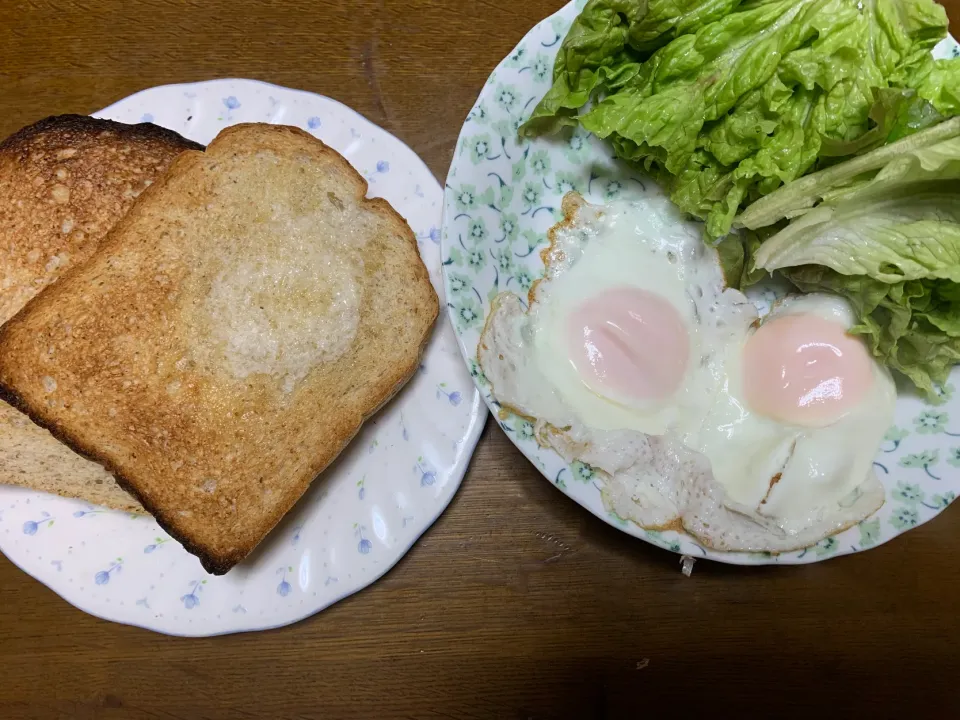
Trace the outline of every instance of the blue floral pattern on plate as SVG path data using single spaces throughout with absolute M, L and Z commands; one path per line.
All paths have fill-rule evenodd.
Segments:
M 297 621 L 372 583 L 401 557 L 448 505 L 462 478 L 487 413 L 460 359 L 456 338 L 447 320 L 440 318 L 419 372 L 391 404 L 366 425 L 329 473 L 323 476 L 245 563 L 223 577 L 206 576 L 198 562 L 148 518 L 91 507 L 87 503 L 0 486 L 0 549 L 15 563 L 81 609 L 104 618 L 172 634 L 208 635 L 273 627 Z M 376 178 L 369 195 L 385 196 L 410 223 L 435 287 L 442 296 L 439 239 L 442 192 L 426 165 L 401 142 L 335 100 L 249 80 L 220 80 L 190 85 L 152 88 L 124 100 L 96 115 L 124 122 L 153 121 L 205 144 L 232 122 L 279 121 L 305 128 L 342 153 L 359 170 Z M 413 467 L 421 456 L 431 458 L 423 473 L 395 472 L 395 468 Z M 429 493 L 422 486 L 424 474 L 431 479 Z

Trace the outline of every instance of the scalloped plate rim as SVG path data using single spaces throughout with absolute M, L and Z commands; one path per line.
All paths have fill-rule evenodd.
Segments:
M 689 541 L 700 554 L 693 552 L 685 553 L 649 538 L 648 532 L 630 520 L 619 522 L 607 511 L 599 512 L 596 506 L 601 493 L 585 497 L 568 491 L 550 478 L 539 464 L 541 453 L 559 459 L 554 451 L 531 444 L 518 442 L 511 433 L 505 432 L 509 439 L 537 469 L 543 477 L 561 493 L 610 526 L 647 543 L 679 555 L 740 566 L 777 565 L 806 565 L 874 549 L 937 517 L 951 504 L 952 500 L 928 517 L 920 519 L 913 526 L 892 534 L 885 533 L 868 547 L 841 547 L 823 556 L 813 552 L 815 545 L 800 551 L 777 553 L 726 552 L 707 549 L 685 531 L 666 531 Z M 449 196 L 452 191 L 451 181 L 458 167 L 458 153 L 462 143 L 468 136 L 468 124 L 487 96 L 492 80 L 542 27 L 561 19 L 582 3 L 572 0 L 557 11 L 538 22 L 516 43 L 511 51 L 497 65 L 482 87 L 476 100 L 468 113 L 458 136 L 456 148 L 444 186 L 444 199 L 441 240 L 441 250 L 446 258 L 452 245 L 448 231 L 448 214 Z M 464 361 L 468 364 L 476 360 L 476 343 L 469 348 L 457 324 L 454 306 L 448 301 L 446 310 L 453 326 Z M 497 405 L 489 390 L 474 376 L 474 382 L 495 420 L 501 425 Z M 449 266 L 443 264 L 445 290 L 449 297 Z M 960 45 L 954 36 L 949 34 L 943 42 Z M 833 538 L 858 528 L 858 524 L 827 538 Z M 876 519 L 882 508 L 862 521 L 867 522 Z M 485 320 L 488 303 L 481 303 Z M 555 45 L 559 46 L 560 36 L 558 32 Z M 540 45 L 549 50 L 554 46 Z M 536 248 L 543 248 L 543 242 Z M 960 365 L 955 372 L 960 373 Z
M 314 605 L 308 605 L 286 617 L 270 620 L 235 622 L 233 617 L 248 617 L 225 615 L 220 627 L 209 629 L 188 628 L 185 621 L 180 628 L 157 627 L 150 613 L 141 623 L 133 618 L 113 617 L 103 602 L 78 592 L 62 593 L 45 579 L 31 572 L 28 562 L 4 552 L 8 560 L 24 573 L 44 585 L 76 609 L 102 620 L 139 628 L 175 637 L 211 637 L 228 634 L 269 630 L 298 623 L 367 588 L 393 570 L 448 508 L 462 483 L 485 425 L 487 409 L 475 387 L 472 396 L 463 400 L 463 412 L 469 417 L 456 452 L 449 478 L 429 515 L 418 519 L 408 542 L 398 543 L 391 548 L 392 555 L 353 586 L 324 598 Z M 390 152 L 405 155 L 404 163 L 422 175 L 426 187 L 442 205 L 442 187 L 428 166 L 410 146 L 357 111 L 337 100 L 313 92 L 291 88 L 259 80 L 239 78 L 216 78 L 208 80 L 184 83 L 174 83 L 144 88 L 90 115 L 99 118 L 113 118 L 126 106 L 154 92 L 188 92 L 194 88 L 209 89 L 218 85 L 233 85 L 272 90 L 290 96 L 295 95 L 308 101 L 320 102 L 362 129 L 383 137 L 393 148 Z M 431 337 L 436 338 L 449 319 L 442 313 L 433 328 Z M 43 498 L 46 494 L 17 488 L 6 488 L 16 494 Z M 431 353 L 443 353 L 439 343 L 432 350 L 428 345 L 422 358 L 428 359 Z M 441 211 L 433 211 L 436 223 L 441 220 Z M 228 121 L 224 126 L 236 124 Z

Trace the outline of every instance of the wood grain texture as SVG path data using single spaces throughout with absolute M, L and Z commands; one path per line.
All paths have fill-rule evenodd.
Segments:
M 303 623 L 275 631 L 197 640 L 177 639 L 101 621 L 81 613 L 0 557 L 0 718 L 219 718 L 625 718 L 650 714 L 655 703 L 686 711 L 732 707 L 785 716 L 833 716 L 844 710 L 932 717 L 960 710 L 954 679 L 960 671 L 960 618 L 955 605 L 960 589 L 960 508 L 871 552 L 805 567 L 742 569 L 699 563 L 691 579 L 681 576 L 677 557 L 627 537 L 586 513 L 543 480 L 494 424 L 486 429 L 470 471 L 448 512 L 394 570 L 377 584 Z M 250 77 L 329 95 L 353 107 L 411 145 L 442 180 L 460 127 L 488 73 L 533 24 L 564 4 L 561 0 L 262 1 L 0 0 L 0 136 L 50 113 L 93 111 L 147 86 L 231 76 Z M 960 28 L 960 1 L 949 0 L 950 14 Z

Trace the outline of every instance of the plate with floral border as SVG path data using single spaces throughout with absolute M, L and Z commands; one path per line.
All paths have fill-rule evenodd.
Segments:
M 537 446 L 529 421 L 500 413 L 476 359 L 477 342 L 493 296 L 508 289 L 523 296 L 544 269 L 538 251 L 546 244 L 546 230 L 561 218 L 560 202 L 563 195 L 575 189 L 594 203 L 661 192 L 652 182 L 611 157 L 611 149 L 580 129 L 561 138 L 520 139 L 516 131 L 551 84 L 553 60 L 571 23 L 586 2 L 576 0 L 534 27 L 490 75 L 462 128 L 445 188 L 443 229 L 441 241 L 449 313 L 470 372 L 505 433 L 553 485 L 595 515 L 627 533 L 682 555 L 736 564 L 796 564 L 814 562 L 875 547 L 937 516 L 960 493 L 960 393 L 960 370 L 955 371 L 943 391 L 945 403 L 931 406 L 910 393 L 902 393 L 897 403 L 894 426 L 889 429 L 876 458 L 876 470 L 887 490 L 885 506 L 860 524 L 804 550 L 776 555 L 767 553 L 725 553 L 708 550 L 686 533 L 647 531 L 609 511 L 602 498 L 602 478 L 583 464 L 567 465 L 554 451 Z M 949 37 L 934 50 L 937 57 L 960 56 L 960 46 Z M 770 303 L 770 288 L 752 296 L 759 306 Z
M 11 487 L 0 487 L 0 550 L 12 561 L 80 609 L 102 618 L 176 635 L 203 636 L 276 627 L 298 621 L 371 584 L 394 565 L 448 506 L 462 479 L 488 412 L 463 365 L 451 324 L 441 315 L 418 372 L 401 393 L 366 425 L 349 447 L 250 557 L 222 578 L 210 575 L 151 519 L 105 510 L 77 501 Z M 249 80 L 219 80 L 153 88 L 124 99 L 95 115 L 123 122 L 154 122 L 206 144 L 224 127 L 241 122 L 269 122 L 299 126 L 341 152 L 369 181 L 370 195 L 386 198 L 409 221 L 436 290 L 443 299 L 439 242 L 442 190 L 430 171 L 409 147 L 347 107 L 329 98 Z

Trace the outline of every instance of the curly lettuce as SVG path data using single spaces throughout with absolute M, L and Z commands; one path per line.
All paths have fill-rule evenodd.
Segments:
M 901 137 L 959 112 L 960 61 L 933 61 L 930 50 L 948 31 L 945 10 L 929 0 L 590 0 L 575 21 L 557 54 L 553 85 L 520 130 L 527 136 L 553 133 L 575 124 L 611 142 L 617 155 L 653 173 L 681 209 L 705 221 L 709 238 L 725 236 L 740 208 L 819 167 Z M 870 116 L 879 99 L 886 99 L 886 111 Z

